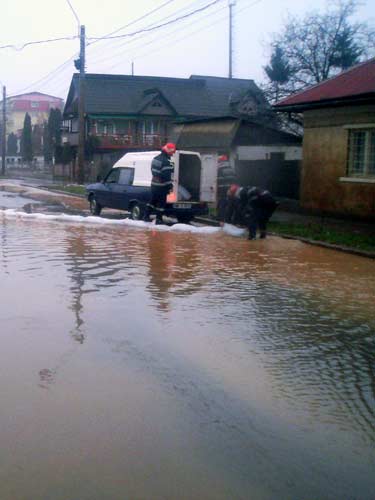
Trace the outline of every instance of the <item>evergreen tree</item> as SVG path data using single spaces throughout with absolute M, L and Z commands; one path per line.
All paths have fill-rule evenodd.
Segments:
M 21 152 L 23 160 L 27 162 L 27 163 L 31 163 L 33 159 L 32 136 L 32 131 L 31 120 L 30 116 L 27 112 L 25 115 L 23 128 L 22 132 L 21 143 Z
M 282 49 L 277 45 L 276 45 L 273 52 L 271 56 L 270 64 L 263 68 L 264 69 L 270 81 L 270 86 L 269 91 L 272 92 L 272 96 L 268 95 L 271 101 L 276 102 L 280 97 L 280 89 L 282 85 L 287 83 L 291 76 L 291 70 L 289 65 L 285 57 Z
M 62 122 L 62 114 L 60 110 L 61 109 L 56 108 L 55 110 L 54 123 L 54 142 L 55 146 L 60 146 L 61 144 L 61 138 L 62 134 L 61 130 Z
M 8 135 L 7 144 L 7 154 L 11 156 L 13 156 L 17 154 L 18 150 L 18 140 L 16 135 L 13 132 Z
M 43 131 L 43 152 L 44 160 L 46 164 L 51 164 L 53 157 L 50 139 L 48 126 L 47 122 L 44 122 Z
M 60 157 L 60 162 L 64 165 L 65 165 L 71 162 L 73 158 L 73 152 L 71 146 L 68 144 L 64 144 L 61 146 L 57 146 L 57 150 L 61 151 L 59 152 Z
M 33 126 L 32 132 L 32 136 L 33 154 L 36 155 L 41 155 L 42 153 L 42 129 L 40 125 L 37 124 Z
M 273 52 L 271 56 L 270 64 L 264 68 L 267 75 L 271 81 L 276 82 L 280 84 L 286 83 L 289 79 L 291 74 L 290 68 L 284 56 L 282 49 L 276 45 Z
M 333 53 L 331 57 L 331 65 L 334 67 L 339 68 L 343 70 L 350 68 L 354 64 L 358 62 L 361 56 L 364 51 L 363 46 L 362 48 L 356 43 L 355 38 L 355 34 L 350 26 L 346 25 L 341 32 L 337 36 Z
M 61 162 L 59 157 L 61 148 L 61 131 L 62 115 L 60 110 L 56 108 L 51 108 L 45 133 L 45 160 L 49 162 L 52 161 L 52 157 L 57 155 L 56 162 Z M 46 158 L 46 153 L 48 158 L 50 157 L 49 161 Z

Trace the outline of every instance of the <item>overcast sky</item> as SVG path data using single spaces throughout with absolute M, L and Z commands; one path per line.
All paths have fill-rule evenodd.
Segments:
M 192 74 L 228 76 L 228 0 L 219 0 L 209 8 L 181 21 L 155 31 L 121 39 L 94 41 L 89 38 L 106 35 L 126 25 L 131 25 L 115 34 L 133 33 L 143 28 L 160 24 L 206 6 L 214 0 L 124 0 L 110 0 L 98 2 L 91 0 L 69 0 L 81 23 L 86 26 L 87 42 L 86 71 L 92 73 L 131 74 L 131 65 L 134 60 L 134 74 L 176 77 L 188 77 Z M 279 31 L 288 13 L 300 16 L 314 9 L 325 11 L 326 0 L 237 0 L 233 10 L 234 16 L 233 77 L 254 79 L 258 84 L 264 79 L 263 66 L 267 64 L 269 55 L 265 45 L 272 32 Z M 21 50 L 0 49 L 0 83 L 6 86 L 8 95 L 24 92 L 37 91 L 65 98 L 74 69 L 73 60 L 79 52 L 79 39 L 72 39 L 28 46 Z M 0 33 L 0 45 L 13 44 L 19 49 L 24 43 L 55 38 L 75 37 L 78 33 L 78 24 L 67 0 L 1 0 Z M 375 0 L 364 0 L 356 16 L 357 20 L 375 22 Z M 155 12 L 138 22 L 133 21 L 155 10 Z

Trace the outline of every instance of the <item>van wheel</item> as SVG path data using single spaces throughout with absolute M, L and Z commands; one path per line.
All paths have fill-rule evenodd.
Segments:
M 96 215 L 99 216 L 101 212 L 102 208 L 102 207 L 97 201 L 94 195 L 92 195 L 89 200 L 90 207 L 90 211 L 92 215 Z
M 142 220 L 144 216 L 144 209 L 141 205 L 137 203 L 133 203 L 131 206 L 130 211 L 130 218 L 133 220 Z

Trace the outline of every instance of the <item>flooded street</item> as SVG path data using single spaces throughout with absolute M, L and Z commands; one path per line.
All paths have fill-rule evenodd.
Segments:
M 22 214 L 22 208 L 32 200 L 6 191 L 0 191 L 1 352 L 0 357 L 0 500 L 248 499 L 253 500 L 373 500 L 375 496 L 375 261 L 276 237 L 251 242 L 216 231 L 144 227 L 118 220 L 102 223 L 72 215 L 53 218 L 54 210 L 43 208 L 43 201 L 33 200 L 32 214 Z

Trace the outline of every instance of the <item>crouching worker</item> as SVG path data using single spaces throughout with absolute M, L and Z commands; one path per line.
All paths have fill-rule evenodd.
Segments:
M 247 198 L 244 218 L 245 218 L 247 226 L 249 230 L 249 239 L 255 239 L 256 237 L 257 228 L 259 228 L 260 234 L 260 238 L 266 238 L 267 232 L 267 225 L 278 204 L 269 191 L 261 189 L 257 187 L 250 187 L 246 189 L 246 198 Z
M 174 168 L 171 158 L 176 151 L 176 146 L 172 143 L 167 143 L 161 148 L 161 153 L 153 158 L 151 165 L 152 178 L 151 185 L 151 198 L 150 203 L 147 204 L 144 216 L 144 220 L 149 222 L 151 213 L 156 213 L 156 223 L 159 224 L 163 223 L 162 217 L 166 206 L 167 196 L 173 188 L 172 176 Z
M 246 216 L 247 197 L 246 188 L 240 186 L 236 184 L 232 184 L 227 191 L 224 221 L 227 223 L 240 226 L 246 225 L 245 214 Z

